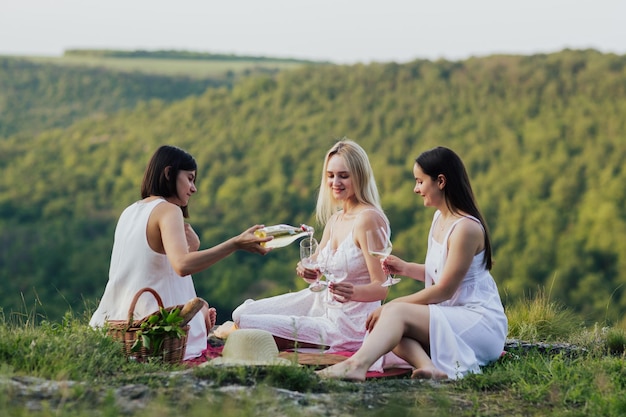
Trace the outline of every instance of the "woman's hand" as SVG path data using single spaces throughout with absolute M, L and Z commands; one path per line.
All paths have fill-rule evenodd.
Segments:
M 273 239 L 272 236 L 260 238 L 254 234 L 255 231 L 264 227 L 263 225 L 256 225 L 251 227 L 239 235 L 233 238 L 233 241 L 237 249 L 260 254 L 265 255 L 272 249 L 261 246 L 261 243 L 267 242 Z
M 406 269 L 406 262 L 394 255 L 389 255 L 383 260 L 381 260 L 381 264 L 383 269 L 385 273 L 390 274 L 396 274 L 406 276 L 405 267 Z
M 366 320 L 366 331 L 371 332 L 375 326 L 380 316 L 383 306 L 380 306 L 369 315 Z
M 318 268 L 312 269 L 304 267 L 301 262 L 298 262 L 296 269 L 296 274 L 304 279 L 308 283 L 310 284 L 316 281 L 321 276 L 321 272 Z
M 354 294 L 354 284 L 347 282 L 330 282 L 328 288 L 331 293 L 334 297 L 334 299 L 342 303 L 344 303 L 351 300 Z

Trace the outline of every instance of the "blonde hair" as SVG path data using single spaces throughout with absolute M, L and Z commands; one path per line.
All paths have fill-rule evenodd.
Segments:
M 355 197 L 358 202 L 371 205 L 383 212 L 375 179 L 367 154 L 356 142 L 346 138 L 342 138 L 327 152 L 323 166 L 319 191 L 316 208 L 316 219 L 322 226 L 326 223 L 334 213 L 340 209 L 341 203 L 333 197 L 331 190 L 326 184 L 327 170 L 330 158 L 335 155 L 341 156 L 344 160 L 347 167 L 354 186 Z

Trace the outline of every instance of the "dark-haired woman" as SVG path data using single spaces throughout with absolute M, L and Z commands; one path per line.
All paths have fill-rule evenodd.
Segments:
M 197 235 L 185 220 L 188 216 L 188 205 L 190 197 L 196 192 L 195 182 L 197 169 L 196 161 L 191 155 L 179 148 L 165 145 L 157 149 L 147 166 L 141 187 L 141 200 L 132 204 L 123 211 L 116 226 L 109 273 L 109 279 L 99 305 L 89 322 L 92 327 L 102 327 L 106 320 L 127 320 L 128 309 L 135 294 L 143 287 L 151 287 L 159 293 L 165 306 L 183 304 L 197 296 L 191 274 L 201 271 L 238 250 L 264 254 L 270 251 L 259 244 L 270 239 L 256 237 L 253 232 L 263 225 L 257 225 L 209 249 L 199 250 L 200 242 Z M 191 321 L 184 360 L 200 357 L 207 346 L 207 334 L 215 323 L 215 310 L 206 305 Z M 138 300 L 135 311 L 135 318 L 141 318 L 159 309 L 157 303 L 150 294 L 145 294 Z
M 379 308 L 369 316 L 366 325 L 369 333 L 360 349 L 350 359 L 318 372 L 323 377 L 363 380 L 368 369 L 391 352 L 403 359 L 414 368 L 412 377 L 431 379 L 458 379 L 469 373 L 480 373 L 480 367 L 499 358 L 504 347 L 508 324 L 496 285 L 489 271 L 492 265 L 490 239 L 485 221 L 477 206 L 466 170 L 460 158 L 450 149 L 438 147 L 423 153 L 416 159 L 413 170 L 415 181 L 414 192 L 422 197 L 425 206 L 436 208 L 428 239 L 428 250 L 424 264 L 410 263 L 392 255 L 382 263 L 386 271 L 425 282 L 425 288 L 413 294 L 395 299 Z

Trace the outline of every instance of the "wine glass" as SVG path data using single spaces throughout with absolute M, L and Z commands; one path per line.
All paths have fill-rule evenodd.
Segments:
M 341 250 L 335 250 L 328 258 L 324 269 L 324 273 L 329 283 L 336 283 L 341 281 L 347 277 L 348 273 L 348 264 L 345 252 Z M 327 293 L 326 306 L 332 308 L 339 308 L 343 307 L 343 303 L 337 299 L 335 295 L 334 296 L 330 290 Z
M 376 257 L 381 260 L 385 260 L 392 251 L 392 244 L 387 233 L 383 227 L 373 230 L 367 230 L 366 235 L 369 254 Z M 381 286 L 386 287 L 391 286 L 399 282 L 401 278 L 395 278 L 389 273 L 385 282 Z
M 318 243 L 316 239 L 311 236 L 300 241 L 300 256 L 301 262 L 303 267 L 309 269 L 318 269 L 317 259 Z M 326 283 L 320 280 L 320 273 L 315 281 L 308 286 L 311 291 L 318 292 L 324 290 Z

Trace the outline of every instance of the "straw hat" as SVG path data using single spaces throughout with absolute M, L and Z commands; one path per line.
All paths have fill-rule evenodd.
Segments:
M 222 356 L 206 362 L 207 365 L 224 365 L 228 366 L 247 365 L 292 365 L 293 363 L 289 360 L 284 358 L 280 358 L 278 349 L 273 337 L 268 331 L 257 329 L 238 329 L 230 334 L 227 339 L 222 352 Z

